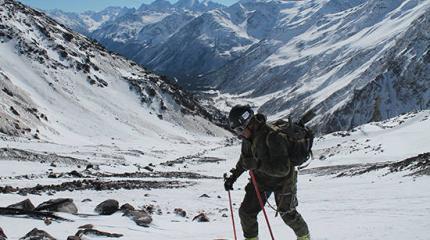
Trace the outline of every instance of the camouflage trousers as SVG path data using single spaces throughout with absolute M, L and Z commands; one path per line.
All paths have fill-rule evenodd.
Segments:
M 284 186 L 274 191 L 275 199 L 278 211 L 284 222 L 295 232 L 296 236 L 303 236 L 309 233 L 308 227 L 301 214 L 297 212 L 296 207 L 298 206 L 298 202 L 296 194 L 297 190 L 296 184 L 297 180 L 297 172 L 291 181 L 287 181 Z M 252 238 L 258 236 L 258 228 L 257 215 L 262 211 L 252 182 L 249 182 L 245 188 L 246 193 L 243 201 L 240 207 L 239 212 L 243 232 L 245 238 Z M 263 191 L 260 189 L 262 198 L 265 205 L 267 201 L 272 192 Z

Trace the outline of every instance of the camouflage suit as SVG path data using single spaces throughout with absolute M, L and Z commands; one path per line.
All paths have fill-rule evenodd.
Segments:
M 303 236 L 309 233 L 307 225 L 303 218 L 296 210 L 298 203 L 296 195 L 297 189 L 297 170 L 292 166 L 288 160 L 288 153 L 284 144 L 282 144 L 283 138 L 266 124 L 264 116 L 258 114 L 253 117 L 258 121 L 258 126 L 252 135 L 251 139 L 243 139 L 242 144 L 241 155 L 235 169 L 232 170 L 233 177 L 237 178 L 245 171 L 249 169 L 253 170 L 262 197 L 265 204 L 270 194 L 274 193 L 278 211 L 285 223 L 293 229 L 297 236 Z M 245 238 L 252 238 L 258 236 L 258 229 L 257 216 L 261 209 L 254 187 L 250 181 L 245 188 L 246 194 L 239 210 L 240 219 Z

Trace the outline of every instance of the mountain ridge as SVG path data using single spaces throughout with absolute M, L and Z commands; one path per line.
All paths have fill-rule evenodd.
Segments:
M 0 60 L 1 97 L 0 110 L 0 131 L 6 134 L 52 140 L 65 141 L 70 135 L 77 142 L 100 138 L 108 142 L 110 138 L 141 137 L 150 137 L 175 136 L 175 132 L 188 130 L 192 134 L 223 134 L 221 129 L 212 125 L 208 120 L 217 122 L 221 125 L 225 124 L 224 116 L 214 109 L 204 108 L 199 105 L 193 96 L 174 85 L 165 77 L 156 75 L 133 62 L 111 53 L 96 43 L 81 35 L 71 32 L 44 14 L 11 0 L 3 0 L 0 12 L 2 23 L 0 27 L 0 48 L 4 57 Z

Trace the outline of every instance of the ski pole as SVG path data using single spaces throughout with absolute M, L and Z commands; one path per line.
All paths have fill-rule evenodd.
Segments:
M 237 240 L 236 230 L 234 218 L 233 212 L 233 208 L 232 203 L 230 190 L 229 192 L 228 190 L 229 202 L 230 209 L 232 222 L 233 225 L 234 239 Z
M 254 186 L 256 193 L 258 199 L 264 215 L 266 222 L 268 226 L 269 230 L 272 240 L 275 240 L 268 218 L 268 217 L 265 210 L 263 200 L 262 200 L 258 186 L 253 172 L 254 171 L 250 170 L 249 173 L 251 177 L 252 182 Z

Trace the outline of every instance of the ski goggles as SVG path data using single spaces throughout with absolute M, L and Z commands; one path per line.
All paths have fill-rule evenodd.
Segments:
M 238 121 L 242 124 L 237 126 L 236 126 L 231 129 L 238 135 L 241 135 L 247 127 L 251 119 L 251 116 L 249 116 L 248 119 L 241 119 Z

